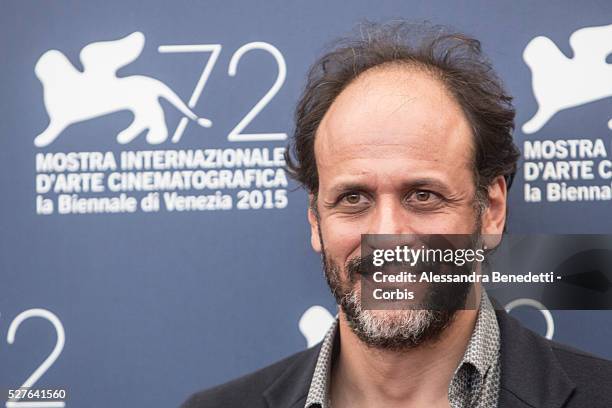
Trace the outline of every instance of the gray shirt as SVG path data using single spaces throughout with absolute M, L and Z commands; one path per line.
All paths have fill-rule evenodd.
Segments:
M 491 408 L 496 407 L 499 393 L 500 371 L 499 357 L 500 341 L 499 328 L 494 309 L 484 289 L 481 298 L 479 311 L 475 327 L 463 357 L 458 366 L 449 385 L 448 394 L 451 408 Z M 305 408 L 331 408 L 329 401 L 329 387 L 333 353 L 334 341 L 337 334 L 338 324 L 336 320 L 325 336 L 318 357 L 306 402 Z

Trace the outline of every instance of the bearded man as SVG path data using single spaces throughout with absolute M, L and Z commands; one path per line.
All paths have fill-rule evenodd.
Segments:
M 326 278 L 339 306 L 338 318 L 320 344 L 235 381 L 193 395 L 183 406 L 187 408 L 221 407 L 320 408 L 399 407 L 555 408 L 612 407 L 612 363 L 546 340 L 526 329 L 493 304 L 479 283 L 433 294 L 433 287 L 421 291 L 444 302 L 444 307 L 378 309 L 364 306 L 359 277 L 371 262 L 364 251 L 363 235 L 378 237 L 372 248 L 392 248 L 400 237 L 464 234 L 477 248 L 485 237 L 500 237 L 505 230 L 508 191 L 516 171 L 519 154 L 512 137 L 515 113 L 509 96 L 482 53 L 478 40 L 442 27 L 399 23 L 361 27 L 361 37 L 341 41 L 313 65 L 296 111 L 296 126 L 291 153 L 286 158 L 291 175 L 309 192 L 308 218 L 311 228 L 311 245 L 322 257 Z M 476 307 L 465 307 L 471 298 Z

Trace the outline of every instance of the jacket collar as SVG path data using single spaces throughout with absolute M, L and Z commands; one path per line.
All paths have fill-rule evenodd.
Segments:
M 550 342 L 523 327 L 520 323 L 495 304 L 501 337 L 500 352 L 501 375 L 498 408 L 517 408 L 521 407 L 554 408 L 562 408 L 575 389 L 575 385 L 570 379 L 557 359 L 551 347 Z

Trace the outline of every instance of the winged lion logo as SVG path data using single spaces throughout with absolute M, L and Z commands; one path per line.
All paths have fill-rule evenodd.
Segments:
M 57 50 L 49 50 L 40 57 L 35 66 L 35 73 L 43 86 L 45 107 L 50 119 L 47 128 L 35 138 L 34 144 L 39 147 L 45 147 L 51 143 L 70 125 L 114 112 L 130 109 L 134 116 L 133 122 L 117 135 L 117 141 L 122 144 L 127 144 L 145 130 L 147 143 L 158 144 L 167 140 L 168 132 L 163 111 L 159 99 L 164 98 L 188 118 L 205 127 L 210 127 L 213 122 L 204 118 L 200 118 L 164 83 L 154 78 L 140 75 L 117 77 L 116 71 L 139 58 L 145 43 L 145 36 L 140 32 L 135 32 L 125 37 L 114 41 L 94 42 L 84 47 L 80 53 L 80 59 L 84 68 L 83 72 L 77 70 L 63 53 Z
M 523 59 L 531 70 L 532 76 L 532 86 L 535 98 L 538 104 L 538 109 L 535 115 L 522 126 L 523 133 L 530 134 L 536 132 L 542 128 L 552 117 L 560 111 L 612 96 L 612 64 L 606 63 L 606 58 L 612 51 L 612 25 L 587 27 L 575 31 L 570 37 L 569 42 L 574 54 L 572 58 L 566 57 L 549 37 L 539 36 L 531 40 L 527 45 L 523 53 Z M 612 120 L 608 120 L 608 127 L 612 130 Z

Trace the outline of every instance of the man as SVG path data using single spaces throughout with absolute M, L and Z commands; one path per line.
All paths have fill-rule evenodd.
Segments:
M 514 112 L 511 102 L 474 39 L 433 26 L 401 24 L 363 26 L 361 38 L 342 42 L 313 65 L 295 116 L 294 157 L 286 157 L 291 174 L 308 190 L 312 248 L 322 254 L 325 276 L 340 307 L 337 320 L 321 344 L 240 379 L 197 394 L 184 403 L 185 408 L 223 407 L 318 408 L 401 407 L 612 407 L 612 363 L 557 344 L 528 331 L 502 311 L 497 311 L 478 283 L 470 289 L 480 299 L 476 308 L 458 307 L 451 310 L 366 310 L 361 301 L 357 276 L 363 261 L 361 234 L 456 234 L 498 236 L 505 230 L 507 196 L 519 154 L 513 142 Z

